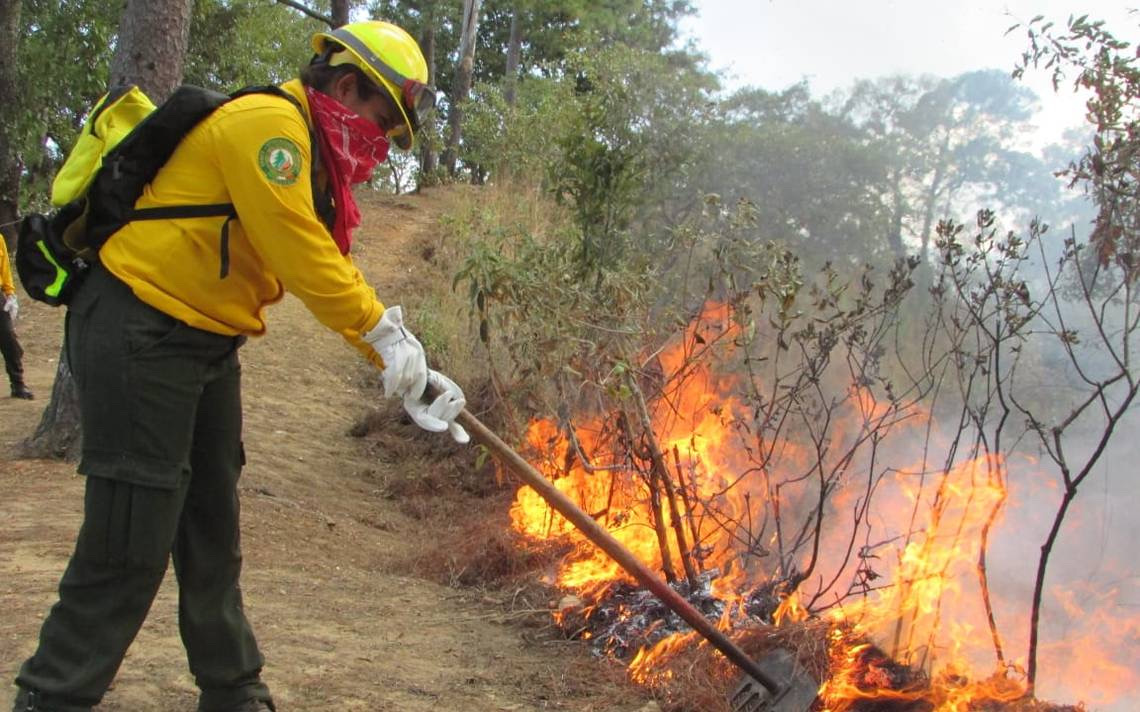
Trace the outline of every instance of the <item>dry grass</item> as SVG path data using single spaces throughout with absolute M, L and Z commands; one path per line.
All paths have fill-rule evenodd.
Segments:
M 552 570 L 568 550 L 556 543 L 542 544 L 525 541 L 511 529 L 508 514 L 516 486 L 497 472 L 495 463 L 471 447 L 457 445 L 445 438 L 418 430 L 396 402 L 385 402 L 369 412 L 352 428 L 352 435 L 368 439 L 367 448 L 378 462 L 399 462 L 402 469 L 376 483 L 386 498 L 396 501 L 404 514 L 425 524 L 435 535 L 412 546 L 401 564 L 409 573 L 450 585 L 493 590 L 524 586 Z
M 530 580 L 538 580 L 566 552 L 558 546 L 521 542 L 510 528 L 508 513 L 515 486 L 478 447 L 453 445 L 450 440 L 415 428 L 397 403 L 382 400 L 378 377 L 374 384 L 380 405 L 360 418 L 350 433 L 366 440 L 366 447 L 379 463 L 401 463 L 399 475 L 387 475 L 376 483 L 387 498 L 396 501 L 404 514 L 427 525 L 437 536 L 413 546 L 414 552 L 403 564 L 412 573 L 447 584 L 487 589 L 518 588 Z M 437 227 L 426 231 L 411 252 L 420 263 L 403 298 L 413 329 L 429 353 L 429 363 L 463 385 L 468 402 L 467 408 L 509 443 L 521 424 L 505 422 L 501 398 L 492 384 L 485 345 L 480 342 L 466 293 L 452 288 L 453 278 L 466 254 L 467 241 L 483 225 L 515 226 L 537 236 L 556 230 L 562 218 L 534 186 L 486 186 L 477 188 L 455 185 L 445 190 L 447 211 Z
M 665 654 L 653 667 L 652 679 L 645 681 L 666 712 L 731 712 L 730 695 L 742 678 L 743 673 L 710 645 L 692 634 L 687 644 Z M 859 687 L 873 695 L 876 690 L 909 691 L 908 699 L 893 699 L 888 696 L 851 700 L 845 706 L 828 708 L 848 712 L 931 712 L 938 707 L 935 694 L 924 694 L 930 687 L 930 681 L 923 671 L 914 669 L 893 661 L 883 651 L 865 641 L 855 641 L 846 644 L 868 643 L 860 657 L 865 665 Z M 831 626 L 821 621 L 816 620 L 775 627 L 756 626 L 732 631 L 733 641 L 763 668 L 766 656 L 781 649 L 791 654 L 799 666 L 817 681 L 828 680 L 833 673 L 828 648 Z M 1023 699 L 1010 702 L 979 700 L 970 704 L 969 712 L 1086 712 L 1083 706 L 1060 705 L 1031 699 Z M 823 709 L 823 703 L 817 699 L 812 711 Z
M 742 672 L 718 651 L 693 633 L 687 644 L 665 654 L 654 667 L 653 678 L 646 681 L 667 712 L 699 710 L 706 712 L 729 712 L 731 708 L 729 697 L 742 678 Z M 822 679 L 827 667 L 826 624 L 813 622 L 776 628 L 758 626 L 731 632 L 734 642 L 754 660 L 761 661 L 776 650 L 789 651 L 800 665 L 817 680 Z

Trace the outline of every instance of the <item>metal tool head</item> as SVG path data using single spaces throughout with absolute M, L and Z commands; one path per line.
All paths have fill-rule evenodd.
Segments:
M 782 681 L 780 689 L 774 694 L 752 676 L 745 674 L 730 696 L 729 701 L 732 712 L 807 712 L 817 698 L 819 683 L 795 659 L 791 653 L 784 649 L 775 649 L 756 662 L 773 679 Z

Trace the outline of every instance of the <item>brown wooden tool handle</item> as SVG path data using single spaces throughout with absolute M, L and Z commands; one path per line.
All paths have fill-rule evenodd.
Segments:
M 676 613 L 731 661 L 761 684 L 776 698 L 782 691 L 782 687 L 753 660 L 700 612 L 568 497 L 467 410 L 463 410 L 456 419 L 476 441 L 488 448 L 491 453 L 596 545 Z

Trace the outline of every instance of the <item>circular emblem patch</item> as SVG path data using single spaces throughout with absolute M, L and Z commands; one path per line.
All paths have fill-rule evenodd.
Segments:
M 271 138 L 262 145 L 259 154 L 259 166 L 268 180 L 279 185 L 290 185 L 296 182 L 301 172 L 302 163 L 300 150 L 294 142 L 285 138 Z

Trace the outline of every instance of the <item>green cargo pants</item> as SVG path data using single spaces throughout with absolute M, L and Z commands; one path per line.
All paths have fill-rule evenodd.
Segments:
M 237 351 L 243 339 L 196 330 L 139 301 L 125 284 L 97 265 L 68 310 L 67 355 L 78 389 L 83 435 L 80 473 L 87 475 L 84 516 L 74 552 L 59 584 L 59 598 L 41 627 L 38 650 L 23 664 L 16 681 L 22 691 L 32 692 L 38 709 L 68 711 L 89 709 L 100 702 L 149 610 L 171 559 L 179 585 L 178 628 L 200 693 L 199 710 L 225 710 L 251 699 L 271 700 L 260 676 L 263 660 L 243 609 L 239 581 L 241 562 L 237 483 L 244 460 L 241 441 L 240 368 Z

